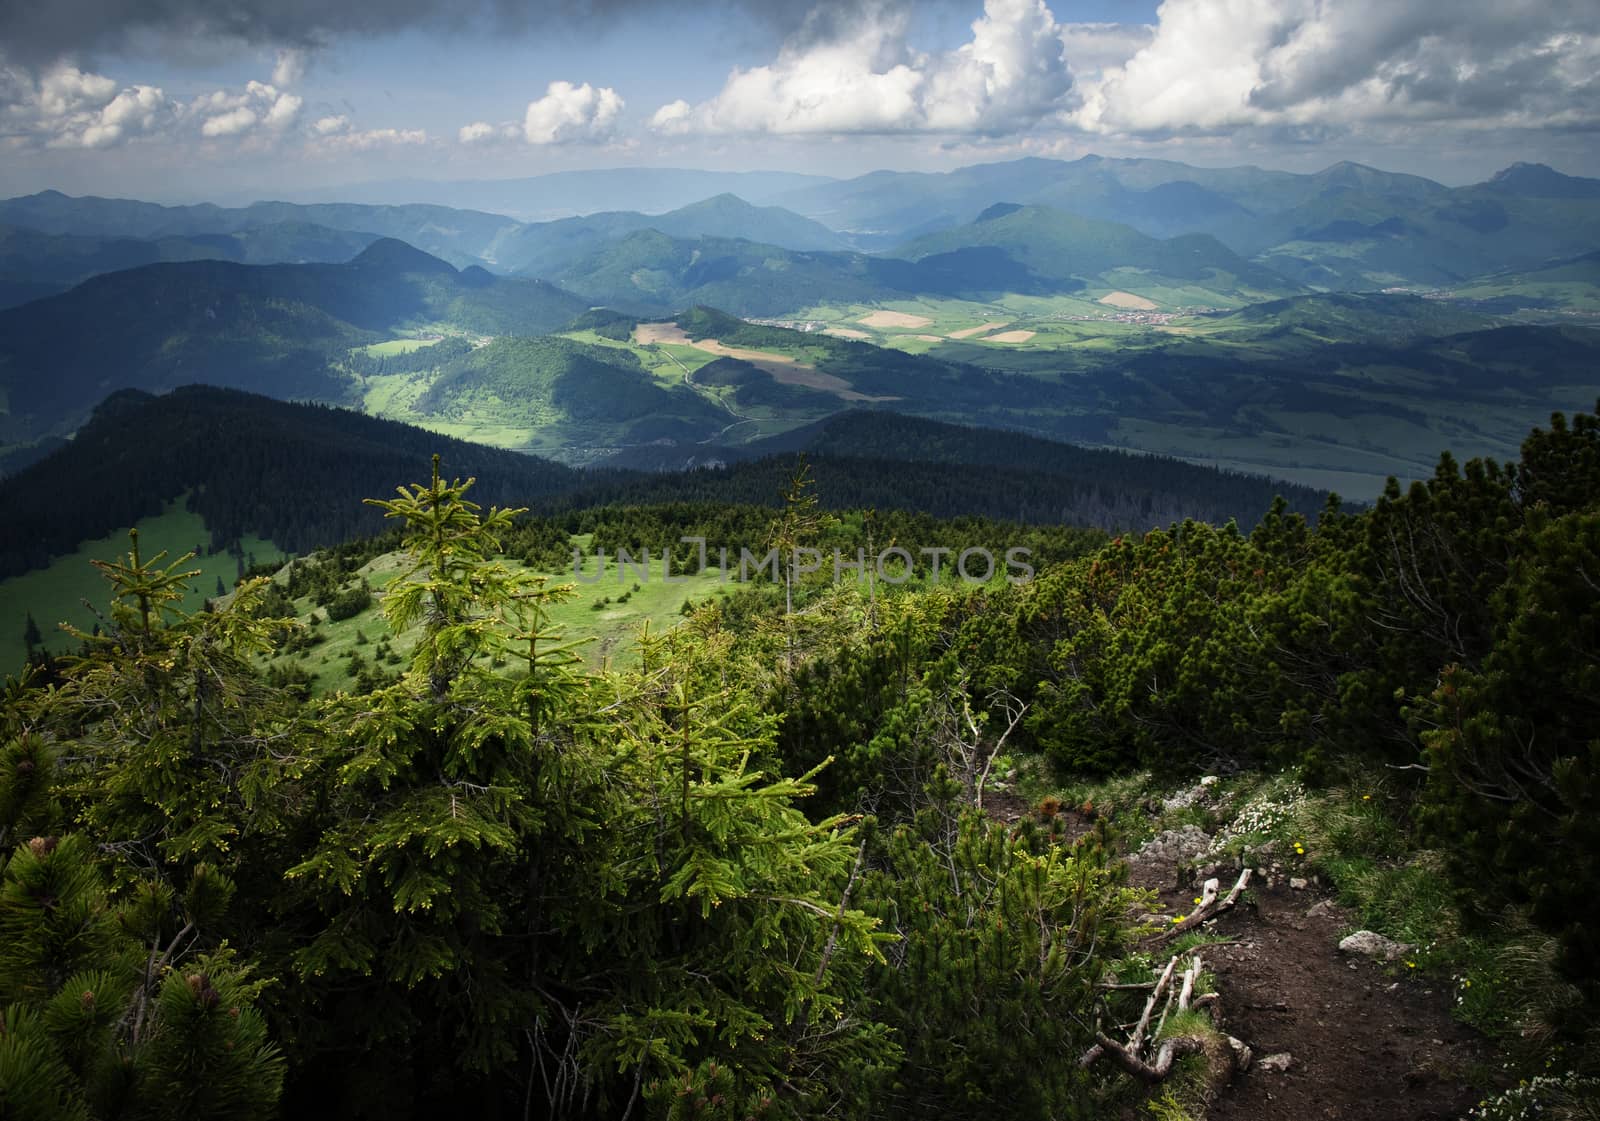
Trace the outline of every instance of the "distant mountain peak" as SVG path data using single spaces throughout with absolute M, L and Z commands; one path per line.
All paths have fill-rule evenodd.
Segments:
M 1555 198 L 1600 198 L 1600 180 L 1570 176 L 1542 163 L 1516 162 L 1496 173 L 1488 182 L 1489 187 L 1500 192 L 1532 197 Z
M 1548 165 L 1539 162 L 1517 161 L 1492 175 L 1491 182 L 1498 182 L 1530 174 L 1538 174 L 1546 176 L 1553 174 L 1561 174 Z
M 396 238 L 381 238 L 375 241 L 350 261 L 351 266 L 397 273 L 438 273 L 455 275 L 456 269 L 448 263 Z
M 757 209 L 753 204 L 731 192 L 723 192 L 679 209 L 686 210 L 704 209 L 729 210 L 739 210 L 743 211 Z

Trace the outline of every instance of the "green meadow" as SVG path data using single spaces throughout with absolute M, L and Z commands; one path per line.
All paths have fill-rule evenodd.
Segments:
M 561 643 L 571 643 L 589 669 L 622 668 L 637 661 L 636 639 L 646 626 L 655 634 L 682 622 L 684 602 L 699 603 L 713 596 L 730 594 L 736 584 L 722 581 L 714 571 L 683 577 L 674 574 L 672 583 L 663 582 L 658 562 L 650 567 L 649 580 L 641 580 L 635 569 L 619 575 L 614 562 L 603 571 L 591 560 L 580 581 L 571 570 L 547 574 L 547 587 L 569 586 L 571 594 L 548 610 L 548 624 Z M 355 674 L 355 657 L 369 664 L 377 658 L 379 643 L 386 639 L 391 658 L 381 668 L 393 672 L 409 655 L 416 641 L 416 629 L 393 637 L 382 611 L 382 593 L 405 569 L 402 555 L 390 552 L 374 559 L 346 580 L 350 585 L 364 578 L 375 592 L 372 605 L 350 618 L 333 622 L 308 596 L 294 601 L 296 617 L 317 640 L 309 649 L 266 660 L 286 667 L 297 666 L 311 677 L 313 692 L 324 693 L 349 688 Z M 507 561 L 514 568 L 522 567 L 515 561 Z
M 29 613 L 35 619 L 46 649 L 57 652 L 72 648 L 78 641 L 59 627 L 62 622 L 88 632 L 108 610 L 106 579 L 91 561 L 126 561 L 130 543 L 127 528 L 83 544 L 72 554 L 57 558 L 49 567 L 0 581 L 0 677 L 21 664 L 25 653 L 23 634 Z M 182 606 L 187 610 L 199 609 L 207 598 L 216 596 L 218 579 L 230 590 L 238 574 L 239 558 L 228 553 L 208 554 L 203 550 L 211 537 L 202 517 L 184 509 L 181 500 L 170 503 L 162 514 L 138 522 L 140 555 L 147 559 L 164 550 L 170 562 L 199 547 L 200 551 L 184 568 L 199 571 Z M 280 549 L 269 541 L 250 536 L 243 541 L 243 552 L 261 562 L 282 554 Z
M 550 625 L 577 646 L 585 664 L 593 668 L 630 665 L 636 658 L 634 639 L 647 624 L 655 633 L 680 622 L 685 601 L 696 603 L 734 590 L 734 580 L 722 581 L 714 571 L 662 581 L 658 560 L 644 581 L 634 569 L 619 575 L 613 562 L 601 573 L 592 560 L 580 582 L 570 570 L 547 574 L 549 586 L 571 585 L 571 596 L 550 608 Z M 0 677 L 20 667 L 25 653 L 23 635 L 29 613 L 36 620 L 46 649 L 58 652 L 72 648 L 78 641 L 59 627 L 62 622 L 89 632 L 108 611 L 105 580 L 92 560 L 125 561 L 129 542 L 126 530 L 89 542 L 48 567 L 0 582 Z M 305 652 L 268 660 L 296 663 L 312 676 L 316 691 L 332 691 L 348 685 L 351 653 L 360 653 L 371 662 L 377 642 L 390 636 L 381 608 L 381 592 L 403 570 L 402 557 L 392 552 L 374 559 L 348 580 L 366 579 L 376 594 L 372 605 L 350 619 L 333 621 L 306 596 L 294 601 L 295 616 L 321 640 Z M 173 560 L 210 539 L 202 518 L 173 503 L 162 515 L 139 522 L 141 555 L 147 558 L 163 549 Z M 230 591 L 238 574 L 238 558 L 229 554 L 201 554 L 184 566 L 199 572 L 181 606 L 190 612 L 217 595 L 218 579 Z M 283 554 L 271 542 L 249 537 L 243 544 L 246 555 L 263 562 Z M 414 644 L 415 634 L 402 634 L 389 642 L 395 652 L 405 656 Z
M 429 338 L 398 338 L 371 344 L 358 348 L 370 356 L 377 358 L 408 354 L 436 344 L 441 341 L 442 336 Z

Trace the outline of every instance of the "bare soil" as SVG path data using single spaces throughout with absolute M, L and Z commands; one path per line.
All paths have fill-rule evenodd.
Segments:
M 1129 310 L 1152 311 L 1159 309 L 1157 304 L 1145 298 L 1132 293 L 1121 291 L 1114 291 L 1101 298 L 1098 302 L 1105 305 Z
M 919 328 L 929 326 L 934 320 L 923 316 L 887 310 L 878 310 L 860 318 L 856 321 L 868 327 L 879 328 Z
M 1452 1018 L 1452 990 L 1438 978 L 1409 975 L 1404 964 L 1381 964 L 1339 953 L 1337 943 L 1355 924 L 1323 889 L 1296 890 L 1254 882 L 1239 904 L 1201 928 L 1230 941 L 1200 948 L 1207 970 L 1216 977 L 1224 1031 L 1251 1046 L 1254 1062 L 1223 1089 L 1206 1114 L 1206 1121 L 1458 1121 L 1484 1095 L 1468 1081 L 1474 1073 L 1492 1069 L 1493 1051 L 1487 1040 Z M 1171 915 L 1188 915 L 1199 888 L 1177 882 L 1177 870 L 1130 864 L 1130 883 L 1157 893 L 1156 911 Z M 1011 823 L 1033 812 L 1027 802 L 1010 791 L 986 792 L 983 809 L 997 819 Z M 1287 1071 L 1260 1070 L 1254 1061 L 1283 1052 L 1293 1056 Z M 1086 833 L 1090 824 L 1079 812 L 1065 810 L 1066 838 Z M 1238 873 L 1222 873 L 1224 889 Z M 1130 1109 L 1127 1119 L 1145 1116 Z
M 1452 990 L 1436 978 L 1408 976 L 1405 966 L 1379 964 L 1340 953 L 1336 944 L 1352 927 L 1352 919 L 1318 892 L 1253 884 L 1247 902 L 1220 916 L 1205 929 L 1234 940 L 1199 951 L 1218 982 L 1224 1030 L 1251 1046 L 1256 1060 L 1279 1052 L 1293 1055 L 1288 1071 L 1280 1073 L 1252 1067 L 1236 1076 L 1207 1112 L 1208 1121 L 1444 1121 L 1462 1117 L 1482 1095 L 1466 1083 L 1470 1069 L 1489 1063 L 1491 1053 L 1484 1039 L 1451 1018 Z M 1134 868 L 1133 882 L 1157 890 L 1167 913 L 1188 914 L 1196 887 L 1154 882 L 1154 873 Z
M 947 336 L 951 339 L 965 339 L 1007 326 L 1010 321 L 992 321 L 981 325 L 952 332 Z

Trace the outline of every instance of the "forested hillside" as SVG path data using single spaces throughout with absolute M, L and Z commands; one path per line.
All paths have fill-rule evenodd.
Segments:
M 304 552 L 379 532 L 384 520 L 360 498 L 383 493 L 408 465 L 438 451 L 449 468 L 478 479 L 477 492 L 490 502 L 528 506 L 552 516 L 604 504 L 648 504 L 687 500 L 768 505 L 777 501 L 797 452 L 813 456 L 829 507 L 903 509 L 942 516 L 973 515 L 1022 522 L 1137 530 L 1187 517 L 1251 525 L 1277 494 L 1288 495 L 1294 509 L 1311 515 L 1324 497 L 1309 489 L 1153 457 L 1083 449 L 981 429 L 966 429 L 882 413 L 845 414 L 801 435 L 754 447 L 749 459 L 728 469 L 662 474 L 617 470 L 578 471 L 547 460 L 461 441 L 343 409 L 287 403 L 233 390 L 190 385 L 160 397 L 124 390 L 105 401 L 77 436 L 46 458 L 0 481 L 0 517 L 15 528 L 0 551 L 0 579 L 43 566 L 87 540 L 127 527 L 179 498 L 205 519 L 214 549 L 228 549 L 247 534 L 265 538 L 292 552 Z M 583 361 L 559 368 L 546 400 L 573 410 L 619 408 L 617 387 L 592 382 L 591 350 L 562 340 L 515 340 L 463 352 L 458 373 L 438 389 L 443 403 L 485 385 L 496 355 L 507 346 L 547 347 L 557 359 Z M 645 382 L 642 391 L 674 401 L 679 396 Z M 645 399 L 646 424 L 660 424 L 651 399 Z M 600 366 L 618 379 L 628 371 Z
M 0 552 L 0 577 L 42 566 L 86 541 L 159 512 L 166 501 L 182 497 L 207 521 L 213 548 L 222 548 L 251 533 L 295 551 L 308 551 L 379 531 L 383 519 L 360 500 L 387 492 L 412 464 L 438 451 L 453 467 L 479 479 L 479 493 L 498 503 L 525 502 L 575 486 L 576 473 L 556 463 L 447 438 L 343 409 L 286 403 L 233 390 L 189 385 L 160 398 L 131 389 L 109 397 L 71 442 L 44 460 L 0 482 L 0 504 L 14 529 Z
M 480 269 L 461 271 L 403 243 L 387 239 L 373 243 L 345 264 L 247 266 L 219 260 L 158 264 L 98 276 L 66 293 L 0 312 L 0 387 L 7 399 L 0 435 L 8 444 L 71 431 L 106 393 L 121 387 L 159 391 L 197 382 L 264 391 L 281 398 L 351 401 L 354 387 L 333 365 L 352 347 L 380 341 L 399 328 L 447 323 L 467 332 L 537 334 L 559 327 L 588 308 L 586 301 L 539 281 L 494 277 Z
M 262 660 L 298 656 L 301 629 L 274 616 L 284 588 L 261 577 L 196 615 L 171 608 L 184 567 L 131 554 L 109 565 L 105 629 L 6 694 L 0 753 L 0 1067 L 22 1116 L 79 1117 L 180 1109 L 187 1118 L 287 1115 L 549 1117 L 1101 1117 L 1139 1108 L 1202 1109 L 1244 1054 L 1225 1035 L 1233 982 L 1204 967 L 1220 949 L 1203 924 L 1239 901 L 1208 886 L 1191 916 L 1151 913 L 1152 894 L 1128 885 L 1120 839 L 1149 813 L 1225 814 L 1211 867 L 1245 887 L 1254 861 L 1321 877 L 1395 935 L 1421 895 L 1434 940 L 1392 963 L 1400 985 L 1455 986 L 1459 1015 L 1503 1045 L 1505 1069 L 1433 1073 L 1475 1087 L 1494 1116 L 1589 1097 L 1600 1069 L 1592 1025 L 1600 998 L 1595 727 L 1600 628 L 1591 574 L 1600 569 L 1600 420 L 1582 415 L 1531 433 L 1516 464 L 1442 459 L 1434 476 L 1359 512 L 1331 505 L 1313 522 L 1276 505 L 1252 532 L 1191 522 L 1066 549 L 1027 582 L 844 580 L 798 569 L 688 608 L 682 627 L 645 639 L 637 670 L 581 674 L 545 619 L 566 590 L 499 557 L 517 524 L 439 473 L 378 503 L 400 532 L 404 566 L 380 597 L 390 627 L 414 637 L 398 675 L 312 701 Z M 802 472 L 752 546 L 885 548 L 870 516 L 828 516 Z M 656 527 L 751 525 L 705 504 L 655 519 Z M 1210 805 L 1148 793 L 1196 785 Z M 1156 1023 L 1165 974 L 1183 993 Z M 1015 804 L 1024 774 L 1051 796 Z

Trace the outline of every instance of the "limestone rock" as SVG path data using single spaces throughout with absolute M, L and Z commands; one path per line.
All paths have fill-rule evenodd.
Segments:
M 1135 863 L 1158 866 L 1173 867 L 1206 851 L 1211 843 L 1211 837 L 1197 825 L 1189 824 L 1175 830 L 1169 830 L 1157 835 L 1148 842 L 1130 859 Z
M 1354 933 L 1341 940 L 1338 947 L 1341 952 L 1360 955 L 1376 960 L 1395 961 L 1414 951 L 1415 947 L 1409 944 L 1398 942 L 1371 931 L 1362 930 Z

